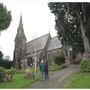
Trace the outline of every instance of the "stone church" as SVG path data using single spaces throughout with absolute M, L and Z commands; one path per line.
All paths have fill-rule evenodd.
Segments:
M 47 59 L 50 65 L 52 63 L 55 61 L 53 59 L 56 54 L 63 51 L 63 49 L 60 41 L 59 41 L 57 36 L 52 38 L 51 37 L 50 32 L 42 36 L 28 42 L 27 41 L 24 31 L 23 27 L 22 16 L 20 16 L 19 27 L 18 25 L 17 33 L 15 39 L 15 46 L 13 58 L 13 66 L 17 69 L 25 68 L 29 66 L 31 65 L 29 64 L 34 64 L 35 60 L 35 58 L 37 63 L 41 61 L 40 60 L 44 59 L 42 60 Z

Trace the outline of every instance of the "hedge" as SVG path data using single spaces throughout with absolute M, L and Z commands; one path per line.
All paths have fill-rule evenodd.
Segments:
M 65 55 L 62 53 L 58 54 L 54 57 L 55 64 L 60 65 L 65 63 Z
M 81 72 L 90 72 L 90 59 L 84 59 L 86 60 L 82 60 L 80 64 L 80 68 Z

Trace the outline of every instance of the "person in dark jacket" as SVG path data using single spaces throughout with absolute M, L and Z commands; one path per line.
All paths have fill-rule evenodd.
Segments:
M 48 80 L 49 79 L 48 68 L 48 62 L 46 62 L 45 65 L 45 80 Z
M 39 66 L 40 66 L 41 78 L 43 80 L 45 80 L 45 65 L 43 61 L 44 60 L 42 60 Z

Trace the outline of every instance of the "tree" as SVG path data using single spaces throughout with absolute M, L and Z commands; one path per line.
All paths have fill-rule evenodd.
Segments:
M 88 24 L 86 20 L 88 19 L 88 14 L 90 14 L 90 12 L 87 11 L 87 9 L 90 10 L 90 4 L 86 3 L 74 3 L 76 4 L 71 4 L 72 15 L 75 15 L 75 13 L 79 22 L 80 26 L 80 27 L 82 38 L 84 45 L 85 55 L 86 57 L 90 57 L 90 46 L 89 39 L 86 35 L 86 31 L 87 31 L 86 27 L 88 27 Z M 73 10 L 74 10 L 74 11 L 73 12 Z
M 13 63 L 13 61 L 5 60 L 3 60 L 1 64 L 1 66 L 7 69 L 10 69 L 12 67 Z
M 82 52 L 85 50 L 86 57 L 88 57 L 90 52 L 89 52 L 90 50 L 89 43 L 87 39 L 89 39 L 90 36 L 89 36 L 90 34 L 88 35 L 89 37 L 88 37 L 86 36 L 86 32 L 85 32 L 86 30 L 85 25 L 86 27 L 89 26 L 86 22 L 85 20 L 88 18 L 85 18 L 89 16 L 87 16 L 89 13 L 90 12 L 86 10 L 88 9 L 89 11 L 89 9 L 90 3 L 89 6 L 86 2 L 85 4 L 81 3 L 56 3 L 52 2 L 48 4 L 49 7 L 52 13 L 54 13 L 55 17 L 56 25 L 56 29 L 58 32 L 59 37 L 61 41 L 64 46 L 69 45 L 67 46 L 72 46 L 72 50 L 75 52 L 79 51 Z M 89 31 L 88 29 L 87 32 Z M 83 48 L 84 46 L 84 50 Z
M 0 66 L 2 66 L 3 60 L 3 54 L 0 50 Z
M 11 21 L 11 12 L 7 10 L 6 6 L 4 6 L 1 2 L 0 4 L 0 32 L 8 28 L 9 25 Z
M 60 53 L 54 57 L 55 64 L 60 65 L 65 63 L 65 55 L 62 53 Z
M 4 6 L 1 2 L 0 4 L 0 32 L 8 28 L 9 25 L 11 21 L 11 12 L 7 10 L 6 6 Z M 3 55 L 1 51 L 0 52 L 0 66 L 4 66 L 4 64 Z M 10 67 L 11 63 L 10 61 L 10 65 L 8 63 L 7 67 L 9 67 Z M 9 66 L 8 66 L 8 65 L 9 65 Z
M 0 62 L 3 58 L 3 54 L 0 50 Z

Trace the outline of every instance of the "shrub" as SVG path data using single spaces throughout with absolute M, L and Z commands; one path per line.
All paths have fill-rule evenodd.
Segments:
M 5 78 L 6 73 L 4 68 L 2 67 L 0 67 L 0 81 L 3 81 L 4 76 Z
M 0 60 L 0 66 L 6 68 L 6 69 L 10 69 L 12 67 L 13 61 L 5 60 L 1 59 L 3 60 Z
M 54 57 L 55 63 L 55 64 L 59 65 L 65 63 L 65 55 L 62 53 L 59 54 Z
M 8 60 L 3 60 L 2 65 L 2 67 L 6 67 L 4 68 L 9 69 L 12 67 L 13 62 Z
M 0 60 L 4 59 L 3 58 L 3 54 L 1 50 L 0 52 Z
M 16 70 L 14 68 L 10 68 L 12 69 L 6 70 L 6 74 L 11 75 L 12 78 L 15 73 L 16 75 Z
M 87 60 L 82 60 L 80 64 L 81 73 L 82 72 L 90 72 L 90 59 L 85 59 Z
M 7 70 L 3 67 L 0 67 L 0 81 L 10 81 L 15 73 L 16 73 L 16 70 L 12 68 Z

